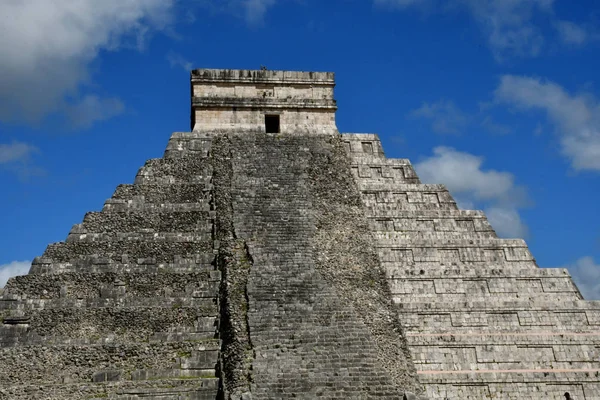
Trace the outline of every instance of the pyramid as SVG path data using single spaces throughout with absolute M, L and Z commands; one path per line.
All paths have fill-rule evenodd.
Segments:
M 131 184 L 119 185 L 101 211 L 87 213 L 81 224 L 74 225 L 65 241 L 49 245 L 42 256 L 34 259 L 29 275 L 11 278 L 0 294 L 0 399 L 151 399 L 156 400 L 261 399 L 559 399 L 600 400 L 600 303 L 584 300 L 565 269 L 539 269 L 523 240 L 499 239 L 481 211 L 460 210 L 444 185 L 421 184 L 408 159 L 387 159 L 376 134 L 339 134 L 335 123 L 334 74 L 319 72 L 224 70 L 197 69 L 191 72 L 191 132 L 173 132 L 163 157 L 147 161 Z

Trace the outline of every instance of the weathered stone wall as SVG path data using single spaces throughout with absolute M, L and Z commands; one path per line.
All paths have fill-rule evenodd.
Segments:
M 333 98 L 334 78 L 332 73 L 322 73 L 279 71 L 209 70 L 194 70 L 191 75 L 192 95 L 192 129 L 197 132 L 226 132 L 265 133 L 265 114 L 280 115 L 280 133 L 297 135 L 334 134 L 338 132 L 335 123 L 336 102 Z
M 237 82 L 225 82 L 195 81 L 193 87 L 193 96 L 199 97 L 216 98 L 259 98 L 282 99 L 313 99 L 311 100 L 333 99 L 333 82 L 321 82 L 312 80 L 302 81 L 298 81 L 294 84 L 290 84 L 285 80 L 262 80 L 248 83 L 243 81 Z
M 276 114 L 280 116 L 280 133 L 285 134 L 300 134 L 305 135 L 328 134 L 334 134 L 337 130 L 335 123 L 335 113 L 331 110 L 296 108 L 289 106 L 278 106 L 268 110 L 247 110 L 241 109 L 237 110 L 217 108 L 203 108 L 195 111 L 195 124 L 194 131 L 203 132 L 232 132 L 265 133 L 265 114 Z
M 215 250 L 212 236 L 214 212 L 211 208 L 211 160 L 207 157 L 212 139 L 193 134 L 184 139 L 174 134 L 164 158 L 149 161 L 139 171 L 134 185 L 121 185 L 106 203 L 102 212 L 88 213 L 81 224 L 75 225 L 64 243 L 49 245 L 43 256 L 35 259 L 29 275 L 10 279 L 0 298 L 0 399 L 85 399 L 104 398 L 135 399 L 143 398 L 214 400 L 219 392 L 218 364 L 220 345 L 217 337 L 218 295 L 221 276 L 215 268 Z
M 402 399 L 406 391 L 421 393 L 398 318 L 393 309 L 387 283 L 366 229 L 367 222 L 360 214 L 360 199 L 338 136 L 218 135 L 206 136 L 196 133 L 174 133 L 162 159 L 149 160 L 138 172 L 133 185 L 120 185 L 100 212 L 87 213 L 81 224 L 74 225 L 65 242 L 49 245 L 42 257 L 35 259 L 30 275 L 11 279 L 0 297 L 0 399 L 68 399 L 115 398 L 205 399 L 356 398 Z
M 343 256 L 331 248 L 349 239 L 343 233 L 332 236 L 324 243 L 317 224 L 318 217 L 323 235 L 332 235 L 338 226 L 347 231 L 354 227 L 336 220 L 323 208 L 330 199 L 324 192 L 333 189 L 339 194 L 353 184 L 346 165 L 333 165 L 325 154 L 343 156 L 343 150 L 332 145 L 330 137 L 259 135 L 231 135 L 231 160 L 233 167 L 232 194 L 235 236 L 246 243 L 248 255 L 251 260 L 246 291 L 248 304 L 247 322 L 253 357 L 249 378 L 253 398 L 266 399 L 297 398 L 311 399 L 316 397 L 331 399 L 363 398 L 402 399 L 406 389 L 419 391 L 419 386 L 401 335 L 401 327 L 391 307 L 391 300 L 378 292 L 385 284 L 375 253 L 368 245 L 368 240 L 358 237 L 354 244 L 361 243 Z M 339 197 L 332 206 L 358 216 L 356 191 L 353 196 L 354 208 Z M 347 174 L 345 181 L 325 183 L 315 175 L 317 170 L 332 180 L 332 174 Z M 372 281 L 354 282 L 356 277 L 371 277 Z M 355 264 L 344 264 L 350 258 Z
M 578 400 L 600 399 L 600 363 L 597 350 L 600 343 L 600 301 L 583 301 L 566 269 L 539 269 L 524 240 L 499 240 L 482 212 L 460 210 L 443 185 L 425 185 L 420 183 L 408 160 L 385 158 L 377 135 L 349 134 L 341 136 L 352 161 L 352 169 L 360 191 L 365 213 L 375 238 L 380 260 L 386 271 L 393 298 L 403 324 L 419 377 L 431 399 L 536 399 L 565 399 L 565 393 Z

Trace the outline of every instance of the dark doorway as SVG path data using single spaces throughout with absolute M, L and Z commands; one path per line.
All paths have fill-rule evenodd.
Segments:
M 278 115 L 265 115 L 265 125 L 266 133 L 279 133 L 280 131 L 280 116 Z

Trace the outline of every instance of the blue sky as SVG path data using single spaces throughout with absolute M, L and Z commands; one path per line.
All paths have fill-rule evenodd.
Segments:
M 189 69 L 196 68 L 272 69 L 336 72 L 337 125 L 340 131 L 379 133 L 388 157 L 410 158 L 424 182 L 446 184 L 462 206 L 485 210 L 494 227 L 504 237 L 525 237 L 540 267 L 568 267 L 587 298 L 600 298 L 600 85 L 597 72 L 600 68 L 600 5 L 593 1 L 541 0 L 141 0 L 7 0 L 0 2 L 0 230 L 0 287 L 9 276 L 25 273 L 32 258 L 42 253 L 48 243 L 64 240 L 72 225 L 80 222 L 87 211 L 99 210 L 119 183 L 131 183 L 144 160 L 161 156 L 171 132 L 189 130 Z

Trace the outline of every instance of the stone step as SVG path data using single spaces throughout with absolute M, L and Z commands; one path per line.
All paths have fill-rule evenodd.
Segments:
M 211 211 L 210 199 L 197 199 L 193 202 L 185 203 L 166 202 L 164 203 L 148 203 L 143 195 L 129 200 L 116 199 L 112 198 L 106 200 L 102 209 L 102 213 L 115 212 L 127 212 L 131 211 L 146 212 L 191 212 L 196 211 L 208 213 Z
M 448 267 L 489 266 L 520 268 L 536 268 L 537 264 L 524 241 L 492 238 L 484 238 L 464 240 L 460 239 L 405 240 L 397 239 L 382 239 L 375 242 L 378 252 L 379 258 L 383 264 L 394 263 L 398 265 L 415 266 L 423 270 L 431 268 L 436 269 L 442 266 Z
M 201 184 L 205 186 L 210 185 L 212 180 L 212 176 L 203 175 L 199 174 L 194 176 L 184 177 L 176 174 L 175 175 L 153 176 L 155 175 L 137 175 L 134 181 L 134 184 L 147 184 L 164 185 L 168 185 L 176 183 L 184 183 Z
M 433 198 L 431 199 L 423 199 L 423 201 L 405 202 L 391 203 L 393 202 L 379 203 L 371 202 L 365 205 L 363 209 L 368 210 L 369 213 L 380 213 L 382 212 L 393 213 L 401 211 L 411 211 L 415 212 L 426 211 L 437 211 L 441 212 L 448 211 L 455 211 L 459 210 L 456 203 L 446 202 L 438 202 Z M 363 202 L 366 197 L 363 196 Z
M 458 210 L 456 203 L 446 188 L 442 185 L 416 184 L 408 184 L 400 183 L 392 185 L 369 180 L 358 180 L 357 183 L 361 192 L 361 196 L 368 213 L 388 213 L 394 211 L 440 210 Z
M 103 338 L 114 338 L 119 341 L 134 342 L 138 341 L 145 342 L 158 333 L 168 333 L 185 332 L 198 333 L 211 332 L 210 337 L 214 337 L 214 322 L 218 315 L 218 307 L 209 301 L 198 301 L 179 304 L 167 304 L 163 307 L 156 305 L 140 306 L 113 306 L 89 308 L 38 309 L 10 310 L 2 312 L 2 332 L 6 334 L 7 345 L 13 343 L 42 338 L 42 344 L 52 341 L 53 337 L 72 340 L 90 339 L 95 342 Z
M 476 349 L 470 348 L 433 348 L 421 351 L 413 349 L 412 353 L 415 366 L 421 373 L 425 371 L 475 371 L 479 370 L 496 371 L 509 371 L 514 370 L 518 372 L 524 370 L 599 370 L 598 363 L 594 358 L 586 361 L 562 361 L 548 360 L 547 357 L 553 353 L 542 348 L 518 348 L 519 357 L 514 357 L 513 361 L 508 360 L 512 358 L 508 354 L 488 352 L 487 356 L 497 358 L 489 358 L 487 362 L 478 361 Z M 441 357 L 433 360 L 423 359 L 428 357 Z M 508 357 L 506 359 L 500 358 L 504 356 Z
M 143 242 L 147 243 L 160 242 L 174 243 L 189 242 L 195 243 L 208 242 L 212 240 L 212 230 L 205 229 L 204 231 L 178 232 L 155 232 L 148 230 L 137 232 L 112 232 L 90 233 L 72 233 L 68 235 L 65 243 L 74 243 L 72 244 L 85 243 L 114 242 Z
M 464 306 L 460 303 L 420 303 L 439 307 L 437 309 L 399 308 L 400 319 L 407 332 L 414 333 L 469 333 L 473 330 L 479 331 L 515 332 L 519 333 L 544 330 L 582 332 L 597 330 L 600 324 L 600 310 L 572 307 L 556 306 L 557 302 L 545 303 L 534 298 L 534 301 L 529 301 L 523 307 L 511 306 L 513 302 L 497 300 L 488 300 L 489 306 L 484 309 Z M 399 304 L 399 306 L 406 306 L 411 304 Z M 564 303 L 574 303 L 572 300 Z M 545 305 L 540 308 L 539 304 Z
M 388 275 L 391 276 L 399 270 L 407 270 L 426 271 L 430 270 L 433 271 L 451 269 L 457 269 L 466 270 L 474 268 L 482 268 L 480 269 L 492 268 L 500 270 L 527 270 L 540 269 L 535 261 L 512 261 L 508 262 L 488 261 L 471 261 L 451 260 L 429 261 L 422 261 L 411 263 L 407 263 L 400 260 L 391 260 L 393 261 L 382 260 L 381 263 L 385 268 L 389 268 L 390 271 Z M 382 259 L 384 255 L 380 253 L 378 258 Z M 385 258 L 390 258 L 388 254 Z
M 418 347 L 424 346 L 427 347 L 460 347 L 475 346 L 479 347 L 492 346 L 541 346 L 545 347 L 550 346 L 585 346 L 592 347 L 600 345 L 600 331 L 592 331 L 584 333 L 580 332 L 556 331 L 550 329 L 546 330 L 519 333 L 514 332 L 476 331 L 469 333 L 407 333 L 406 337 L 411 346 Z
M 486 220 L 486 216 L 484 212 L 480 210 L 401 210 L 392 212 L 383 210 L 378 210 L 371 208 L 367 208 L 365 214 L 369 219 L 388 220 L 402 219 L 413 220 L 443 220 L 447 219 L 456 220 Z
M 534 295 L 550 296 L 555 293 L 559 297 L 571 293 L 580 296 L 579 292 L 569 275 L 561 277 L 528 277 L 524 276 L 519 278 L 493 277 L 443 277 L 435 278 L 405 277 L 397 276 L 389 280 L 392 293 L 397 295 L 410 294 L 413 300 L 415 295 L 440 296 L 440 300 L 446 295 L 455 295 L 482 296 L 486 297 L 493 296 L 520 295 L 524 297 Z M 468 301 L 479 301 L 472 298 Z M 571 300 L 581 300 L 580 297 Z
M 410 213 L 405 211 L 402 216 L 383 212 L 368 217 L 370 225 L 374 231 L 381 231 L 392 232 L 396 231 L 407 232 L 463 232 L 467 233 L 480 232 L 495 232 L 485 217 L 475 216 L 471 216 L 467 214 L 461 215 L 456 215 L 458 210 L 450 210 L 446 216 L 442 217 L 433 215 L 429 216 L 423 215 L 419 216 L 413 215 L 405 215 Z M 438 214 L 443 213 L 440 211 L 422 211 L 418 212 L 411 212 L 414 214 Z M 389 216 L 383 216 L 380 214 L 392 214 Z
M 128 343 L 80 346 L 72 345 L 57 345 L 21 346 L 0 348 L 0 387 L 27 385 L 34 384 L 92 382 L 100 383 L 110 381 L 133 381 L 153 379 L 167 379 L 191 377 L 215 377 L 215 369 L 218 363 L 219 341 L 214 339 L 198 342 L 136 343 Z
M 76 234 L 100 232 L 140 232 L 144 231 L 161 232 L 192 232 L 196 231 L 205 232 L 212 232 L 212 220 L 214 217 L 214 212 L 206 211 L 170 211 L 164 208 L 150 208 L 145 210 L 133 209 L 129 209 L 124 212 L 113 211 L 111 212 L 91 212 L 86 214 L 83 220 L 83 224 L 75 224 L 69 233 Z
M 210 159 L 205 157 L 198 157 L 194 155 L 175 158 L 157 158 L 147 160 L 144 165 L 138 171 L 134 183 L 153 183 L 182 181 L 197 182 L 205 182 L 210 183 L 212 176 L 212 163 Z
M 211 196 L 212 185 L 198 184 L 187 183 L 175 183 L 162 185 L 152 184 L 122 184 L 117 187 L 112 197 L 113 200 L 123 200 L 127 201 L 136 199 L 143 197 L 145 204 L 179 204 L 200 203 L 204 200 L 209 201 Z
M 490 332 L 495 333 L 503 333 L 526 334 L 548 330 L 559 333 L 590 333 L 598 330 L 598 324 L 586 324 L 584 318 L 576 321 L 572 318 L 568 321 L 568 317 L 557 317 L 553 322 L 548 319 L 543 323 L 535 324 L 526 320 L 520 321 L 518 313 L 509 311 L 505 313 L 489 314 L 475 322 L 469 322 L 457 315 L 441 314 L 415 314 L 415 316 L 407 316 L 401 315 L 400 319 L 407 334 L 467 334 L 476 333 L 486 334 Z M 567 326 L 563 323 L 574 321 L 572 325 Z M 475 318 L 482 316 L 476 314 Z
M 145 343 L 160 342 L 204 341 L 210 339 L 218 338 L 218 318 L 214 316 L 199 316 L 192 325 L 186 325 L 182 323 L 178 323 L 170 327 L 166 327 L 164 331 L 146 331 L 132 335 L 126 335 L 127 332 L 121 331 L 119 333 L 109 332 L 101 336 L 97 332 L 89 333 L 83 333 L 77 336 L 62 333 L 49 335 L 41 335 L 29 328 L 30 319 L 22 318 L 28 324 L 0 324 L 0 347 L 5 347 L 27 345 L 62 345 L 67 344 L 80 346 L 91 345 L 109 345 L 117 343 L 138 342 L 142 339 Z
M 396 184 L 392 187 L 382 182 L 373 182 L 366 180 L 364 181 L 360 180 L 356 182 L 359 188 L 366 200 L 370 199 L 374 200 L 373 203 L 397 203 L 399 199 L 403 198 L 409 201 L 414 201 L 433 198 L 434 193 L 440 202 L 456 203 L 444 184 L 416 184 L 408 183 Z M 405 196 L 397 196 L 401 194 Z
M 490 239 L 498 238 L 494 231 L 467 231 L 458 229 L 455 231 L 416 231 L 397 229 L 396 231 L 392 230 L 380 230 L 381 226 L 378 222 L 377 224 L 371 224 L 372 234 L 375 240 L 380 241 L 388 242 L 391 240 L 437 240 L 441 241 L 448 240 L 459 240 Z
M 350 160 L 350 166 L 376 166 L 399 167 L 403 167 L 408 166 L 413 167 L 409 159 L 393 158 L 382 158 L 379 154 L 371 153 L 355 153 L 351 155 Z
M 99 382 L 70 383 L 12 386 L 0 388 L 0 399 L 15 400 L 61 399 L 84 400 L 116 399 L 123 400 L 165 400 L 169 399 L 188 400 L 215 400 L 218 394 L 219 378 L 205 377 L 182 376 L 182 379 L 163 379 L 139 380 L 135 381 L 127 380 Z
M 569 271 L 565 268 L 545 268 L 533 267 L 529 264 L 525 267 L 515 267 L 511 264 L 507 265 L 496 265 L 489 263 L 483 266 L 470 266 L 466 265 L 454 266 L 439 266 L 428 268 L 423 268 L 419 265 L 406 265 L 400 262 L 385 262 L 381 264 L 388 271 L 390 279 L 397 278 L 439 279 L 454 278 L 488 278 L 492 279 L 513 278 L 544 278 L 548 279 L 553 278 L 560 280 L 570 277 Z
M 134 260 L 125 255 L 117 261 L 95 255 L 80 257 L 76 260 L 64 262 L 56 262 L 48 257 L 37 257 L 33 260 L 30 274 L 58 274 L 70 272 L 77 273 L 162 273 L 166 272 L 175 273 L 184 273 L 208 271 L 212 274 L 215 269 L 214 263 L 215 255 L 212 251 L 208 252 L 197 254 L 187 258 L 180 255 L 174 255 L 171 262 L 167 262 L 157 263 L 156 258 L 142 258 Z
M 87 309 L 120 307 L 124 309 L 129 307 L 134 308 L 168 308 L 177 309 L 182 307 L 193 308 L 197 308 L 200 310 L 212 310 L 216 305 L 216 297 L 218 293 L 217 283 L 214 283 L 213 287 L 203 290 L 199 290 L 194 293 L 186 294 L 182 297 L 161 297 L 155 296 L 145 297 L 123 296 L 101 297 L 92 297 L 78 298 L 72 297 L 43 299 L 27 298 L 11 298 L 5 295 L 0 301 L 0 311 L 9 312 L 21 311 L 27 313 L 36 310 L 54 310 L 50 312 L 59 312 L 63 310 L 68 313 L 78 312 L 77 310 Z
M 163 158 L 168 159 L 174 158 L 174 159 L 191 156 L 198 157 L 208 157 L 212 144 L 212 136 L 204 133 L 192 132 L 174 132 L 171 136 L 166 148 Z
M 393 187 L 398 184 L 419 184 L 420 182 L 412 166 L 412 165 L 387 163 L 388 159 L 380 159 L 379 163 L 371 161 L 368 163 L 355 162 L 358 160 L 354 159 L 351 163 L 351 171 L 357 182 L 360 182 L 360 187 L 375 185 L 389 185 L 389 187 Z
M 537 302 L 521 301 L 499 302 L 475 302 L 471 301 L 459 303 L 448 303 L 426 302 L 422 303 L 416 302 L 411 302 L 397 303 L 397 310 L 402 313 L 406 312 L 409 313 L 417 310 L 424 313 L 443 311 L 448 312 L 463 310 L 472 310 L 473 312 L 484 311 L 500 311 L 504 310 L 523 311 L 553 311 L 563 313 L 566 311 L 589 311 L 591 312 L 600 311 L 600 300 L 578 300 L 574 301 L 566 301 L 558 303 L 552 302 Z
M 485 291 L 485 286 L 481 293 L 474 290 L 474 285 L 467 286 L 465 285 L 459 285 L 456 289 L 464 293 L 437 293 L 433 292 L 427 293 L 421 293 L 414 291 L 411 293 L 402 293 L 402 290 L 407 290 L 405 285 L 400 289 L 392 287 L 392 300 L 396 303 L 406 301 L 406 297 L 410 296 L 412 301 L 423 302 L 454 302 L 458 303 L 466 301 L 503 301 L 503 302 L 524 300 L 535 301 L 572 301 L 581 299 L 581 295 L 576 291 L 568 291 L 557 293 L 536 292 L 506 293 L 490 293 Z M 414 289 L 412 290 L 420 290 L 418 288 Z
M 97 241 L 91 242 L 85 241 L 51 243 L 46 249 L 43 256 L 50 259 L 54 262 L 72 262 L 78 259 L 88 259 L 101 254 L 104 260 L 118 262 L 122 261 L 124 255 L 129 260 L 137 260 L 138 265 L 145 262 L 139 260 L 148 260 L 152 263 L 164 263 L 173 262 L 175 256 L 186 258 L 192 258 L 197 255 L 212 252 L 214 244 L 212 240 L 204 240 L 186 241 L 176 238 L 158 238 L 149 242 L 144 238 L 137 240 L 127 240 Z
M 74 298 L 78 299 L 104 297 L 158 297 L 169 296 L 176 297 L 185 295 L 193 297 L 207 297 L 216 295 L 220 281 L 220 272 L 208 269 L 192 271 L 177 272 L 166 269 L 161 272 L 150 273 L 118 271 L 103 273 L 80 272 L 76 273 L 70 272 L 49 275 L 33 274 L 15 277 L 8 282 L 5 288 L 4 297 L 19 298 L 40 298 L 44 299 L 61 298 Z
M 565 400 L 565 393 L 569 393 L 570 397 L 575 400 L 594 400 L 600 398 L 600 374 L 598 369 L 532 370 L 523 369 L 510 371 L 489 370 L 471 371 L 418 371 L 419 380 L 425 385 L 428 397 L 432 400 L 456 399 L 465 400 L 499 399 L 506 400 L 522 400 L 531 398 L 549 400 Z
M 384 158 L 384 152 L 379 139 L 378 135 L 369 133 L 346 133 L 341 135 L 341 139 L 347 152 L 352 158 L 356 155 L 362 155 L 362 154 L 378 156 Z

